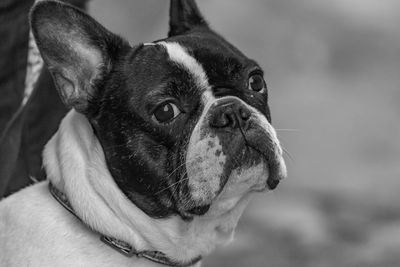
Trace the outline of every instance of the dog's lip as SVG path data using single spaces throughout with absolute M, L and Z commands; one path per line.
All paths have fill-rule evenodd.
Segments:
M 273 190 L 277 187 L 280 182 L 284 177 L 279 175 L 280 171 L 279 169 L 280 165 L 276 163 L 274 164 L 270 164 L 271 161 L 268 156 L 256 147 L 248 144 L 245 144 L 246 147 L 254 151 L 260 155 L 265 164 L 267 164 L 268 172 L 269 172 L 268 177 L 265 183 L 256 185 L 250 188 L 246 193 L 239 197 L 237 202 L 245 196 L 252 192 L 264 192 L 268 190 Z M 216 201 L 222 201 L 232 198 L 230 197 L 227 198 L 221 193 L 208 203 L 204 203 L 197 205 L 193 205 L 193 206 L 182 211 L 182 215 L 189 220 L 193 219 L 193 217 L 199 217 L 197 216 L 205 217 L 209 216 L 209 211 Z M 225 190 L 222 186 L 221 191 Z M 275 170 L 271 171 L 272 168 L 275 168 Z M 275 174 L 276 175 L 270 175 Z
M 192 208 L 191 209 L 186 211 L 188 213 L 192 215 L 196 215 L 199 216 L 203 215 L 208 212 L 209 208 L 210 208 L 211 204 L 209 204 L 207 205 L 194 206 L 196 207 Z
M 273 190 L 279 185 L 280 181 L 281 180 L 273 179 L 267 179 L 267 184 L 270 190 Z
M 220 187 L 220 189 L 213 199 L 210 199 L 201 203 L 196 203 L 192 201 L 181 203 L 179 210 L 181 217 L 187 220 L 190 220 L 197 216 L 207 216 L 209 213 L 209 209 L 214 205 L 215 201 L 224 199 L 222 193 L 225 187 L 225 183 L 227 182 L 232 171 L 237 168 L 250 167 L 260 163 L 264 165 L 266 170 L 264 182 L 257 183 L 250 187 L 247 193 L 254 192 L 263 192 L 276 189 L 280 182 L 285 176 L 284 163 L 282 167 L 282 157 L 277 150 L 267 146 L 267 140 L 264 141 L 257 136 L 249 136 L 248 138 L 244 138 L 240 151 L 247 150 L 244 154 L 244 161 L 231 161 L 235 164 L 228 165 L 230 170 L 224 173 L 225 181 L 224 185 Z M 239 153 L 229 149 L 229 153 Z M 248 153 L 252 153 L 251 157 Z
M 278 154 L 279 152 L 262 142 L 261 143 L 259 138 L 255 138 L 255 136 L 250 134 L 246 134 L 240 127 L 240 132 L 245 142 L 245 146 L 259 153 L 268 166 L 269 174 L 267 180 L 267 185 L 270 190 L 274 190 L 278 185 L 283 178 L 285 178 L 286 174 L 286 167 L 282 165 L 282 155 Z M 282 168 L 285 168 L 284 172 Z M 268 139 L 271 137 L 267 137 Z
M 255 146 L 246 142 L 246 146 L 252 149 L 257 152 L 262 156 L 268 167 L 269 173 L 266 184 L 270 191 L 276 189 L 280 182 L 284 177 L 285 176 L 281 175 L 280 166 L 276 159 L 271 159 L 271 157 L 267 155 L 267 153 L 262 151 L 262 150 Z M 261 190 L 259 191 L 265 191 L 263 190 L 265 189 Z

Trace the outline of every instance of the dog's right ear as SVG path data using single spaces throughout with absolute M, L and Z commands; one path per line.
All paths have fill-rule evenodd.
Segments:
M 114 59 L 122 48 L 130 45 L 121 38 L 115 35 L 110 32 L 88 15 L 73 6 L 59 2 L 53 1 L 41 1 L 32 8 L 30 15 L 30 19 L 32 31 L 40 52 L 53 77 L 57 89 L 64 103 L 82 113 L 86 111 L 91 97 L 97 93 L 96 82 L 106 76 L 111 69 Z
M 170 0 L 170 29 L 168 35 L 170 37 L 183 34 L 197 27 L 202 27 L 208 29 L 208 25 L 200 11 L 195 1 L 196 0 Z

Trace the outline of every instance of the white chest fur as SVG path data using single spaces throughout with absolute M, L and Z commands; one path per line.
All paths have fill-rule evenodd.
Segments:
M 170 257 L 182 261 L 187 261 L 200 255 L 207 255 L 218 245 L 224 244 L 232 239 L 234 229 L 241 214 L 247 203 L 247 196 L 228 212 L 214 216 L 199 217 L 190 222 L 184 222 L 179 217 L 157 220 L 149 217 L 129 201 L 118 188 L 107 169 L 101 147 L 86 118 L 73 110 L 64 119 L 59 130 L 47 145 L 44 154 L 44 162 L 49 179 L 66 194 L 78 216 L 84 221 L 86 226 L 66 210 L 52 198 L 47 189 L 47 182 L 43 182 L 27 188 L 0 202 L 0 266 L 151 266 L 156 264 L 143 259 L 125 257 L 101 242 L 97 233 L 88 229 L 87 225 L 99 232 L 127 242 L 139 250 L 149 249 L 162 251 Z
M 101 242 L 98 235 L 91 231 L 69 212 L 60 206 L 48 192 L 47 182 L 42 182 L 25 189 L 0 202 L 0 267 L 19 267 L 23 266 L 44 267 L 96 266 L 100 267 L 117 266 L 161 266 L 147 260 L 136 258 L 126 258 Z

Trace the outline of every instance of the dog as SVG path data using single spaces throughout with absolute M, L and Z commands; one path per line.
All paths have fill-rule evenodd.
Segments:
M 0 266 L 97 266 L 200 266 L 202 258 L 219 246 L 232 240 L 236 224 L 253 193 L 273 190 L 287 174 L 281 146 L 271 122 L 268 100 L 268 91 L 261 67 L 211 29 L 193 0 L 171 0 L 168 38 L 132 46 L 122 38 L 110 32 L 84 12 L 69 5 L 54 1 L 41 1 L 32 8 L 30 18 L 32 31 L 41 54 L 63 101 L 71 110 L 63 119 L 56 133 L 47 144 L 42 155 L 48 180 L 30 186 L 0 201 Z

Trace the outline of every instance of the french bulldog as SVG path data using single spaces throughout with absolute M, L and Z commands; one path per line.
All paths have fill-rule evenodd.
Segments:
M 88 15 L 72 6 L 57 1 L 42 1 L 35 5 L 30 14 L 31 28 L 41 54 L 63 101 L 71 110 L 62 121 L 58 130 L 45 147 L 43 159 L 48 179 L 28 187 L 0 201 L 0 266 L 97 266 L 200 266 L 202 258 L 219 246 L 232 240 L 236 224 L 253 193 L 273 190 L 287 174 L 281 146 L 271 122 L 271 117 L 268 105 L 268 91 L 261 67 L 210 28 L 193 0 L 171 0 L 168 37 L 151 43 L 142 43 L 132 46 L 122 38 L 110 32 Z

